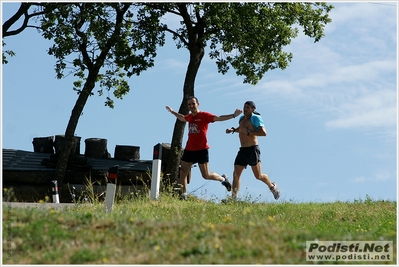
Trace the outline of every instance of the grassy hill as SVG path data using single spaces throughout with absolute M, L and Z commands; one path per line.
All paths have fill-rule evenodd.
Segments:
M 250 200 L 220 203 L 191 198 L 187 201 L 181 201 L 171 196 L 163 196 L 157 201 L 152 201 L 145 197 L 139 197 L 132 199 L 119 199 L 115 204 L 112 213 L 104 213 L 104 203 L 99 201 L 89 204 L 79 203 L 70 208 L 59 209 L 49 208 L 15 208 L 3 204 L 3 264 L 315 264 L 306 260 L 305 241 L 322 240 L 349 241 L 367 241 L 386 240 L 394 242 L 394 257 L 392 261 L 381 262 L 359 261 L 351 263 L 375 264 L 379 263 L 396 264 L 396 241 L 397 209 L 396 202 L 388 201 L 358 200 L 351 202 L 313 203 L 294 203 L 290 202 L 256 203 Z M 332 262 L 318 262 L 326 265 Z

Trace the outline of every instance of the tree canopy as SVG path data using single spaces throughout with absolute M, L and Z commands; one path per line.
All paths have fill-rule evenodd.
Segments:
M 70 74 L 75 75 L 78 79 L 74 84 L 73 89 L 80 93 L 84 92 L 83 86 L 90 72 L 94 69 L 98 70 L 93 81 L 98 83 L 101 88 L 97 91 L 101 96 L 104 91 L 113 91 L 114 96 L 121 99 L 130 89 L 127 79 L 134 75 L 138 75 L 143 71 L 153 66 L 157 45 L 163 45 L 163 33 L 157 29 L 157 25 L 151 21 L 156 14 L 143 12 L 136 4 L 128 3 L 79 3 L 75 4 L 51 4 L 45 7 L 52 10 L 43 18 L 41 26 L 44 38 L 55 41 L 48 53 L 58 59 L 55 68 L 58 79 Z M 110 107 L 114 107 L 114 101 L 108 96 L 105 104 Z M 152 31 L 146 30 L 151 26 Z

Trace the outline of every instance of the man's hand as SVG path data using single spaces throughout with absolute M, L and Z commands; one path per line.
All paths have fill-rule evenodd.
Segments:
M 234 117 L 235 117 L 239 116 L 242 112 L 242 110 L 238 109 L 236 109 L 234 113 Z
M 236 132 L 238 129 L 237 129 L 233 127 L 226 129 L 226 134 L 228 134 Z

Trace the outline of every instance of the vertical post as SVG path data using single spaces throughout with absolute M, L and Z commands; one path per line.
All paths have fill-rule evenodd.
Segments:
M 119 165 L 115 165 L 115 166 L 110 168 L 108 174 L 108 181 L 106 191 L 106 198 L 105 203 L 104 212 L 112 212 L 112 207 L 113 207 L 116 189 L 116 182 Z
M 53 183 L 52 190 L 52 195 L 53 203 L 60 203 L 59 200 L 58 187 L 57 180 L 52 180 L 52 185 Z
M 158 199 L 159 195 L 160 180 L 161 166 L 162 150 L 162 146 L 159 142 L 158 144 L 154 146 L 153 161 L 152 166 L 152 170 L 151 191 L 150 196 L 151 200 Z

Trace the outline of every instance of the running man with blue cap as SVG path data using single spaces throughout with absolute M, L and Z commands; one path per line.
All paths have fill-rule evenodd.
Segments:
M 266 184 L 276 200 L 280 197 L 280 190 L 275 182 L 271 182 L 267 174 L 262 173 L 260 155 L 261 153 L 258 144 L 258 136 L 266 136 L 267 134 L 263 120 L 259 113 L 255 111 L 256 107 L 255 103 L 252 101 L 248 101 L 244 103 L 243 113 L 239 120 L 239 127 L 226 129 L 226 134 L 238 132 L 241 146 L 235 159 L 234 168 L 232 190 L 232 198 L 236 200 L 240 185 L 240 178 L 245 168 L 249 165 L 251 166 L 253 173 L 256 179 L 260 180 Z

